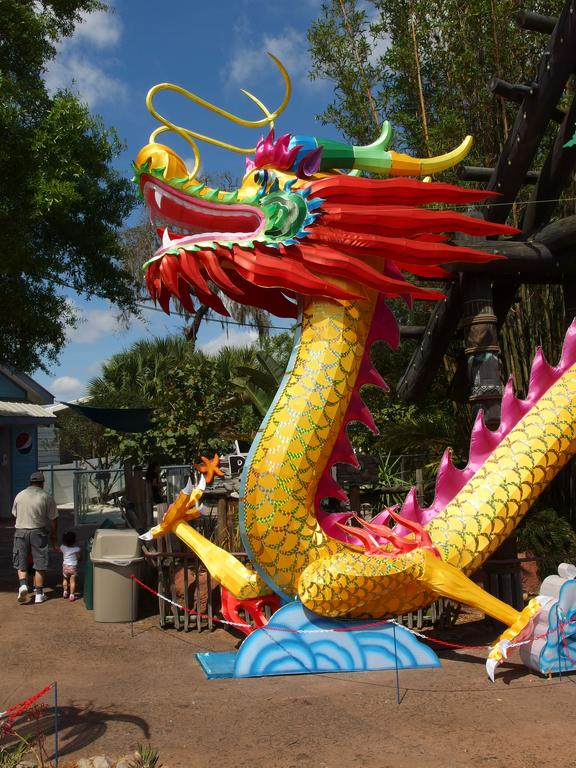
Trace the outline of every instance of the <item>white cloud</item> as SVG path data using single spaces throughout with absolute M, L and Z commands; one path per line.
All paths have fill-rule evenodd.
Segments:
M 70 330 L 68 336 L 69 342 L 84 343 L 91 343 L 106 335 L 117 332 L 119 328 L 118 318 L 110 311 L 96 309 L 85 312 L 80 318 L 77 327 Z
M 221 333 L 217 336 L 200 347 L 201 351 L 210 355 L 216 354 L 223 346 L 239 346 L 251 344 L 258 339 L 258 332 L 254 329 L 249 329 L 245 330 L 232 328 Z
M 78 319 L 77 327 L 68 330 L 67 339 L 69 343 L 89 344 L 95 342 L 104 337 L 126 332 L 126 326 L 112 306 L 104 309 L 97 308 L 93 309 L 81 309 L 74 302 L 70 301 L 70 307 Z M 144 325 L 143 320 L 133 319 L 130 323 L 130 327 L 137 325 Z
M 222 73 L 223 80 L 249 88 L 247 84 L 252 81 L 266 77 L 277 69 L 269 58 L 258 52 L 262 51 L 272 53 L 282 62 L 289 74 L 292 81 L 298 81 L 299 87 L 316 90 L 325 86 L 326 81 L 319 79 L 312 81 L 307 77 L 311 66 L 308 45 L 305 33 L 292 27 L 286 27 L 281 35 L 263 34 L 256 44 L 252 42 L 248 45 L 245 40 L 254 40 L 254 31 L 247 29 L 247 22 L 241 18 L 236 27 L 236 36 L 237 42 L 233 49 L 230 63 Z
M 62 376 L 53 380 L 49 386 L 49 391 L 54 395 L 55 399 L 67 401 L 68 400 L 77 399 L 83 396 L 86 390 L 86 385 L 76 378 L 69 376 Z
M 91 108 L 100 103 L 126 99 L 128 91 L 126 84 L 108 74 L 105 70 L 106 61 L 102 55 L 102 50 L 116 47 L 120 42 L 122 34 L 122 21 L 113 11 L 96 11 L 88 14 L 83 14 L 82 20 L 76 27 L 73 35 L 60 43 L 56 57 L 48 63 L 44 76 L 47 89 L 52 94 L 59 89 L 70 89 L 79 94 L 80 98 Z
M 52 93 L 60 89 L 68 88 L 79 94 L 82 100 L 91 108 L 100 103 L 126 98 L 128 90 L 125 84 L 118 80 L 109 76 L 99 67 L 93 64 L 86 58 L 73 52 L 69 52 L 60 55 L 50 63 L 45 74 L 45 80 L 48 91 Z
M 119 43 L 122 35 L 123 27 L 122 23 L 118 15 L 114 11 L 108 12 L 100 10 L 95 12 L 82 14 L 82 20 L 75 30 L 73 39 L 77 41 L 86 41 L 98 48 L 114 47 Z

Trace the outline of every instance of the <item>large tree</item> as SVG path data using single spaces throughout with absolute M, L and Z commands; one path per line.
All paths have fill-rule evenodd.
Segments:
M 323 3 L 321 14 L 308 33 L 313 63 L 311 77 L 328 77 L 334 84 L 334 99 L 320 118 L 335 125 L 350 139 L 360 142 L 372 141 L 377 136 L 380 122 L 388 118 L 398 129 L 396 145 L 418 155 L 437 154 L 457 145 L 467 133 L 474 133 L 475 142 L 471 164 L 493 165 L 506 138 L 517 107 L 494 97 L 487 88 L 490 79 L 497 76 L 514 83 L 530 82 L 543 47 L 543 37 L 518 30 L 513 21 L 513 13 L 526 5 L 515 0 L 473 0 L 465 4 L 451 0 L 330 0 Z M 564 4 L 559 0 L 532 0 L 529 10 L 548 15 L 558 14 Z
M 3 275 L 0 284 L 0 362 L 27 372 L 54 361 L 65 342 L 67 329 L 74 324 L 74 309 L 66 294 L 66 288 L 88 297 L 106 298 L 124 310 L 135 307 L 130 275 L 123 267 L 124 249 L 117 232 L 136 202 L 131 183 L 112 168 L 112 161 L 122 148 L 116 133 L 91 114 L 86 106 L 68 91 L 49 96 L 42 76 L 48 63 L 55 55 L 57 42 L 72 33 L 82 14 L 105 6 L 93 0 L 0 0 L 0 130 L 3 145 L 0 181 L 0 245 Z

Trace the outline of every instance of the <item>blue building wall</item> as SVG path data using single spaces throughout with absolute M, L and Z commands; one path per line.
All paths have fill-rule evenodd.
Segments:
M 37 425 L 13 425 L 11 428 L 11 465 L 12 497 L 29 485 L 30 474 L 37 469 L 38 453 Z
M 27 399 L 27 395 L 26 391 L 12 380 L 0 372 L 0 400 L 4 399 L 7 400 L 18 400 L 23 401 Z

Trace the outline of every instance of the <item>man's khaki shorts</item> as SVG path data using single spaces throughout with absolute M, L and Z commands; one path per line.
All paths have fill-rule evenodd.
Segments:
M 13 565 L 15 569 L 22 571 L 27 571 L 28 567 L 28 554 L 32 552 L 34 570 L 45 571 L 48 566 L 48 554 L 49 550 L 48 543 L 48 531 L 44 528 L 36 528 L 34 529 L 16 529 L 14 534 L 13 557 Z

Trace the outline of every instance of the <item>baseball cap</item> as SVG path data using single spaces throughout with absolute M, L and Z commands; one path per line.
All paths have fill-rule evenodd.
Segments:
M 30 481 L 31 483 L 38 482 L 43 482 L 46 480 L 42 471 L 34 471 L 30 476 Z

